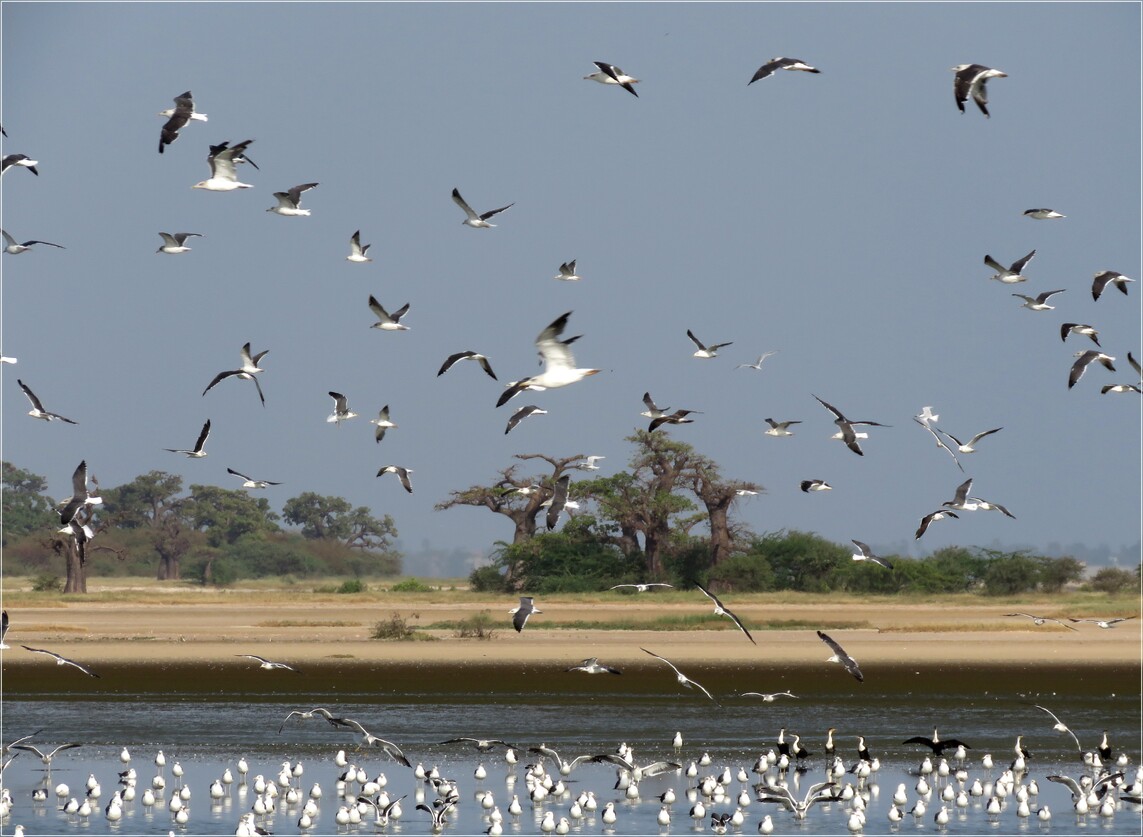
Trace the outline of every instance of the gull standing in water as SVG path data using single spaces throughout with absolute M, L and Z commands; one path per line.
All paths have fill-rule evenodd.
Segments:
M 179 232 L 174 234 L 170 234 L 165 232 L 158 232 L 164 243 L 156 252 L 175 255 L 190 252 L 192 248 L 185 246 L 186 239 L 190 237 L 204 237 L 200 234 L 187 232 Z
M 409 494 L 413 493 L 413 491 L 409 477 L 413 470 L 400 466 L 388 465 L 383 467 L 377 472 L 376 477 L 379 477 L 387 473 L 393 473 L 397 475 L 402 485 Z
M 192 188 L 203 189 L 208 191 L 225 192 L 241 189 L 252 188 L 251 184 L 242 183 L 237 180 L 236 163 L 245 160 L 243 153 L 254 140 L 246 140 L 231 147 L 227 141 L 218 146 L 212 146 L 208 161 L 211 168 L 211 177 L 194 185 Z
M 207 455 L 204 450 L 204 446 L 210 432 L 211 422 L 209 419 L 203 425 L 198 438 L 192 450 L 171 449 L 164 449 L 170 452 L 180 453 L 190 458 L 202 458 Z
M 319 183 L 314 182 L 294 186 L 283 192 L 274 192 L 273 197 L 277 199 L 278 204 L 266 210 L 284 216 L 310 216 L 310 210 L 300 208 L 301 193 L 317 187 Z
M 242 364 L 241 368 L 218 373 L 203 391 L 203 396 L 221 381 L 229 377 L 236 377 L 242 380 L 250 380 L 255 383 L 262 405 L 265 406 L 265 399 L 259 383 L 255 375 L 263 371 L 258 365 L 262 358 L 267 354 L 269 350 L 264 350 L 252 356 L 250 349 L 251 343 L 244 344 L 240 352 L 240 356 Z
M 530 616 L 534 613 L 542 613 L 543 611 L 534 606 L 534 598 L 530 596 L 521 596 L 519 605 L 508 612 L 513 615 L 513 625 L 518 634 L 521 632 Z
M 369 307 L 379 321 L 372 324 L 370 328 L 377 328 L 388 331 L 394 331 L 409 330 L 408 326 L 399 323 L 400 319 L 408 312 L 410 305 L 407 303 L 391 314 L 376 300 L 374 296 L 370 295 L 368 301 Z
M 828 635 L 818 629 L 817 633 L 818 637 L 832 649 L 833 655 L 827 659 L 827 662 L 838 662 L 842 664 L 848 673 L 860 682 L 863 682 L 863 675 L 856 660 L 849 655 L 840 645 Z
M 462 224 L 475 228 L 482 229 L 494 228 L 496 225 L 488 223 L 488 219 L 510 208 L 514 203 L 480 214 L 476 213 L 462 197 L 456 187 L 452 192 L 452 199 L 464 212 L 466 217 Z
M 351 250 L 350 255 L 345 258 L 353 263 L 364 263 L 371 262 L 372 258 L 368 257 L 367 253 L 371 246 L 370 244 L 362 245 L 360 241 L 360 229 L 351 236 L 350 245 Z
M 81 664 L 49 650 L 34 648 L 24 645 L 20 646 L 31 652 L 43 654 L 55 659 L 57 665 L 68 665 L 76 668 L 83 673 L 94 678 L 100 678 L 100 676 Z M 43 758 L 43 754 L 30 745 L 16 745 L 16 749 L 25 749 L 36 752 Z
M 972 749 L 970 746 L 956 739 L 940 739 L 937 727 L 934 727 L 932 737 L 928 738 L 921 736 L 915 736 L 904 741 L 903 744 L 921 744 L 929 747 L 935 756 L 941 756 L 946 748 L 957 748 Z
M 31 403 L 33 408 L 28 414 L 34 418 L 50 422 L 56 420 L 75 425 L 77 422 L 58 414 L 44 410 L 43 406 L 38 398 L 22 380 L 18 379 L 18 384 Z
M 1035 255 L 1037 251 L 1033 250 L 1025 256 L 1015 261 L 1008 267 L 1004 267 L 989 255 L 984 256 L 984 264 L 997 272 L 991 278 L 1005 284 L 1016 284 L 1027 280 L 1022 274 L 1022 271 Z
M 1007 77 L 1007 73 L 975 63 L 957 65 L 951 68 L 954 73 L 954 96 L 960 113 L 965 113 L 965 103 L 970 95 L 986 118 L 990 116 L 987 106 L 987 94 L 985 86 L 990 78 Z
M 599 61 L 592 61 L 597 66 L 598 71 L 585 76 L 584 80 L 592 80 L 604 84 L 615 84 L 621 86 L 637 98 L 638 94 L 632 85 L 640 80 L 625 73 L 615 65 Z
M 263 480 L 256 480 L 249 477 L 228 467 L 227 472 L 232 475 L 237 476 L 244 480 L 242 487 L 252 489 L 262 489 L 271 486 L 279 485 L 283 483 Z
M 35 244 L 41 244 L 54 247 L 61 249 L 67 249 L 60 245 L 40 240 L 31 240 L 20 243 L 16 242 L 14 238 L 5 231 L 0 228 L 0 235 L 2 235 L 5 242 L 4 252 L 14 255 L 17 255 L 29 251 Z
M 662 661 L 672 668 L 675 673 L 678 683 L 689 688 L 693 686 L 697 688 L 701 691 L 711 700 L 717 704 L 721 705 L 707 689 L 699 683 L 683 674 L 675 665 L 665 658 L 646 649 L 641 647 L 642 651 Z
M 724 615 L 730 618 L 753 644 L 757 644 L 739 617 L 725 607 L 718 597 L 696 582 L 696 587 L 714 603 L 714 613 L 717 615 Z
M 175 107 L 160 111 L 158 115 L 168 117 L 167 122 L 162 126 L 158 151 L 162 154 L 166 145 L 172 144 L 178 137 L 181 130 L 192 120 L 204 122 L 208 121 L 207 114 L 195 113 L 192 92 L 188 91 L 174 98 Z
M 572 312 L 569 311 L 560 316 L 546 327 L 535 339 L 535 344 L 544 362 L 544 371 L 539 375 L 521 379 L 508 386 L 498 399 L 496 406 L 500 406 L 525 389 L 541 390 L 566 386 L 582 380 L 586 377 L 597 374 L 600 370 L 575 367 L 575 358 L 568 346 L 569 341 L 563 341 L 559 339 L 565 328 Z

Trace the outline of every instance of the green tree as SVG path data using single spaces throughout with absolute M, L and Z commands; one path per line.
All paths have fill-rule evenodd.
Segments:
M 1140 588 L 1140 580 L 1137 572 L 1133 572 L 1116 567 L 1103 567 L 1095 573 L 1089 583 L 1091 589 L 1100 592 L 1112 594 L 1133 590 L 1138 592 Z
M 1039 562 L 1034 558 L 1022 552 L 1004 553 L 993 552 L 987 564 L 983 577 L 985 591 L 990 595 L 1012 595 L 1035 590 L 1039 583 Z
M 113 516 L 116 527 L 144 531 L 159 560 L 156 576 L 157 580 L 177 580 L 181 578 L 181 561 L 201 537 L 187 516 L 189 498 L 178 496 L 183 489 L 181 476 L 154 470 L 137 477 L 129 483 L 111 489 L 104 493 L 105 507 Z
M 194 528 L 205 531 L 208 545 L 215 547 L 234 543 L 246 533 L 271 533 L 279 531 L 277 514 L 272 511 L 264 498 L 253 499 L 244 491 L 223 489 L 215 486 L 191 485 L 185 508 L 186 517 Z
M 46 495 L 47 483 L 45 478 L 4 461 L 2 467 L 2 497 L 3 545 L 7 545 L 10 539 L 18 539 L 36 532 L 41 532 L 54 523 L 58 524 L 53 516 L 53 501 Z
M 370 509 L 364 506 L 353 508 L 347 500 L 339 497 L 319 495 L 313 492 L 306 492 L 287 501 L 283 508 L 283 517 L 288 524 L 300 527 L 302 537 L 314 540 L 335 540 L 347 548 L 366 551 L 389 552 L 392 548 L 392 542 L 398 535 L 393 519 L 388 515 L 378 518 L 374 517 Z
M 1080 581 L 1083 577 L 1085 567 L 1084 563 L 1070 556 L 1054 558 L 1042 557 L 1038 559 L 1040 563 L 1039 572 L 1040 588 L 1045 592 L 1058 593 L 1069 583 Z
M 544 533 L 516 544 L 505 544 L 496 556 L 495 566 L 511 568 L 514 588 L 536 593 L 603 591 L 613 585 L 616 578 L 623 577 L 638 568 L 598 531 L 592 516 L 580 514 L 558 531 Z
M 751 543 L 747 554 L 762 557 L 768 562 L 773 573 L 775 588 L 812 592 L 826 592 L 829 588 L 829 579 L 837 567 L 850 559 L 848 550 L 813 533 L 792 530 L 769 533 Z

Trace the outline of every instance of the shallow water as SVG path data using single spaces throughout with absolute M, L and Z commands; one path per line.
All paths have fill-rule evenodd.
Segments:
M 965 809 L 951 804 L 947 834 L 1082 833 L 1139 834 L 1143 826 L 1139 806 L 1119 803 L 1113 816 L 1074 816 L 1068 789 L 1045 778 L 1056 772 L 1078 777 L 1084 769 L 1071 737 L 1053 731 L 1051 718 L 1028 704 L 1046 704 L 1073 728 L 1086 749 L 1095 748 L 1102 730 L 1130 755 L 1129 779 L 1140 759 L 1139 693 L 1111 697 L 1099 691 L 1099 676 L 1058 679 L 1055 693 L 1027 693 L 993 674 L 993 691 L 978 688 L 984 673 L 950 673 L 945 691 L 925 695 L 903 689 L 829 682 L 835 688 L 769 703 L 727 695 L 721 707 L 656 676 L 624 677 L 621 695 L 610 676 L 564 675 L 563 671 L 516 684 L 516 676 L 473 682 L 420 681 L 388 684 L 385 692 L 342 681 L 335 702 L 313 701 L 314 684 L 282 680 L 239 699 L 170 696 L 158 699 L 151 688 L 112 697 L 73 699 L 67 693 L 4 699 L 2 716 L 4 741 L 41 729 L 35 740 L 44 750 L 72 740 L 84 745 L 56 756 L 49 780 L 35 754 L 22 753 L 3 774 L 15 804 L 1 831 L 23 824 L 27 834 L 233 834 L 241 816 L 254 806 L 256 774 L 274 782 L 284 761 L 303 763 L 302 800 L 316 782 L 323 792 L 311 834 L 337 834 L 339 748 L 372 778 L 384 772 L 390 797 L 405 796 L 402 815 L 384 833 L 430 834 L 428 814 L 414 808 L 423 793 L 430 805 L 435 791 L 378 751 L 357 751 L 358 736 L 318 720 L 292 721 L 277 733 L 289 711 L 321 705 L 400 745 L 409 759 L 458 782 L 460 797 L 444 834 L 482 834 L 490 825 L 477 794 L 491 791 L 507 834 L 540 834 L 544 811 L 571 820 L 571 833 L 660 834 L 658 796 L 670 787 L 677 792 L 670 832 L 711 832 L 709 815 L 695 824 L 685 790 L 728 767 L 734 777 L 724 802 L 707 802 L 708 810 L 733 813 L 743 788 L 749 797 L 741 832 L 754 834 L 763 815 L 771 815 L 775 833 L 846 834 L 850 803 L 834 802 L 814 807 L 802 824 L 777 805 L 759 802 L 750 785 L 762 779 L 750 771 L 759 755 L 774 747 L 779 728 L 799 732 L 812 755 L 804 773 L 769 771 L 770 781 L 787 781 L 799 796 L 823 778 L 827 761 L 820 754 L 827 728 L 836 727 L 837 752 L 849 766 L 856 761 L 856 736 L 861 733 L 881 766 L 862 787 L 867 798 L 865 834 L 892 833 L 888 813 L 898 783 L 908 788 L 907 811 L 918 800 L 916 772 L 926 748 L 900 742 L 939 726 L 942 735 L 969 742 L 968 778 L 995 779 L 1011 760 L 1017 733 L 1033 754 L 1022 784 L 1037 780 L 1028 821 L 1018 818 L 1016 798 L 1008 797 L 995 825 L 984 812 L 987 796 L 971 797 Z M 637 764 L 670 758 L 688 766 L 708 752 L 712 762 L 691 779 L 681 770 L 643 781 L 637 800 L 614 788 L 616 769 L 606 764 L 579 764 L 567 779 L 569 795 L 534 805 L 528 798 L 524 766 L 540 758 L 522 751 L 519 766 L 507 766 L 501 750 L 483 756 L 468 746 L 438 743 L 459 736 L 503 738 L 524 748 L 546 742 L 568 760 L 582 754 L 612 752 L 621 740 L 634 746 Z M 116 787 L 120 750 L 126 746 L 138 775 L 138 794 L 118 824 L 109 824 L 102 811 Z M 101 782 L 102 796 L 87 820 L 63 813 L 52 789 L 63 781 L 78 799 L 90 773 Z M 259 825 L 278 834 L 297 834 L 302 802 L 288 805 L 284 789 Z M 895 832 L 941 833 L 932 816 L 943 805 L 935 773 L 926 815 L 918 820 L 908 815 Z M 172 773 L 177 760 L 190 793 L 188 823 L 180 828 L 167 808 L 178 783 Z M 152 808 L 139 798 L 158 772 L 153 760 L 160 748 L 166 756 L 166 789 Z M 577 820 L 568 813 L 575 795 L 593 790 L 600 809 Z M 212 800 L 207 789 L 229 766 L 236 780 L 223 799 Z M 614 800 L 618 819 L 611 827 L 602 822 L 603 803 Z M 378 834 L 370 815 L 348 833 Z M 512 818 L 507 807 L 514 793 L 522 800 L 523 814 Z M 235 765 L 241 756 L 251 765 L 243 788 Z M 1050 823 L 1042 826 L 1034 813 L 1044 804 L 1054 813 Z M 48 786 L 49 801 L 34 805 L 31 791 Z M 993 752 L 997 767 L 990 772 L 980 766 L 983 753 Z M 685 744 L 677 754 L 670 743 L 678 730 Z M 473 773 L 481 762 L 489 775 L 478 781 Z M 748 771 L 748 783 L 737 780 L 740 767 Z M 278 687 L 303 690 L 285 697 Z M 971 694 L 958 690 L 963 683 L 974 684 Z

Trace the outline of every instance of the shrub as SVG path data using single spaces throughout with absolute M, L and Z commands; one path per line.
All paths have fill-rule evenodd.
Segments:
M 1096 572 L 1089 583 L 1090 588 L 1098 592 L 1111 594 L 1133 590 L 1137 592 L 1140 588 L 1139 578 L 1136 573 L 1116 567 L 1105 567 Z
M 769 563 L 762 555 L 733 555 L 711 569 L 708 574 L 708 585 L 714 588 L 725 589 L 741 592 L 760 592 L 774 589 L 774 575 Z
M 415 627 L 409 625 L 406 619 L 394 611 L 387 620 L 380 621 L 375 624 L 371 638 L 385 640 L 403 641 L 412 639 L 416 631 Z M 410 618 L 415 619 L 420 617 L 416 614 L 412 614 Z
M 43 573 L 36 576 L 32 579 L 32 590 L 36 592 L 60 592 L 63 588 L 63 581 L 59 576 L 49 573 Z
M 366 592 L 367 588 L 365 584 L 359 579 L 355 578 L 344 582 L 334 591 L 338 594 L 353 594 Z
M 489 611 L 485 610 L 460 622 L 457 627 L 455 635 L 460 638 L 472 638 L 480 640 L 492 640 L 494 633 L 493 627 L 495 623 Z
M 409 578 L 395 584 L 390 588 L 391 592 L 407 593 L 412 592 L 416 593 L 431 592 L 432 588 L 415 578 Z
M 506 578 L 497 565 L 487 565 L 473 570 L 469 577 L 469 583 L 473 591 L 480 592 L 503 592 L 507 591 Z

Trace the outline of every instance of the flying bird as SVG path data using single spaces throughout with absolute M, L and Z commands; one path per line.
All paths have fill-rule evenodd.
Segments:
M 368 301 L 369 307 L 379 321 L 372 324 L 370 328 L 377 328 L 388 331 L 394 331 L 409 330 L 408 326 L 401 324 L 400 320 L 409 310 L 409 302 L 391 314 L 376 300 L 374 296 L 370 295 Z
M 1050 617 L 1038 616 L 1022 612 L 1005 614 L 1009 617 L 1023 617 L 1031 619 L 1036 626 L 1042 626 L 1048 622 L 1052 622 L 1060 625 L 1070 630 L 1077 631 L 1079 630 L 1060 620 Z
M 237 180 L 236 163 L 244 160 L 244 151 L 254 140 L 247 140 L 230 147 L 227 141 L 218 146 L 212 146 L 208 159 L 211 170 L 211 177 L 196 184 L 192 187 L 209 191 L 226 192 L 241 189 L 252 188 L 251 184 L 243 183 Z
M 974 479 L 970 478 L 959 485 L 955 492 L 953 501 L 943 501 L 942 506 L 950 508 L 954 510 L 976 511 L 976 503 L 971 501 L 968 497 L 968 492 L 971 488 Z
M 17 379 L 18 384 L 31 403 L 33 409 L 27 413 L 34 418 L 50 422 L 56 420 L 75 425 L 77 422 L 58 414 L 45 410 L 39 399 L 21 379 Z
M 262 489 L 271 486 L 279 485 L 283 483 L 263 480 L 255 480 L 228 467 L 227 472 L 232 475 L 237 476 L 244 480 L 242 487 L 252 489 Z
M 947 510 L 937 510 L 926 515 L 922 518 L 918 527 L 915 533 L 915 539 L 918 539 L 924 535 L 931 523 L 950 517 L 959 519 L 959 517 L 955 512 Z
M 1111 629 L 1117 624 L 1137 617 L 1133 616 L 1128 616 L 1109 619 L 1087 618 L 1073 618 L 1069 617 L 1069 621 L 1076 623 L 1090 622 L 1095 624 L 1102 629 Z
M 5 641 L 9 626 L 9 617 L 6 610 L 3 610 L 0 614 L 0 649 L 8 649 L 9 647 Z
M 1052 711 L 1042 706 L 1033 704 L 1034 707 L 1046 713 L 1052 718 L 1055 723 L 1053 729 L 1058 732 L 1070 734 L 1077 746 L 1077 750 L 1081 750 L 1082 748 L 1078 739 L 1072 730 L 1065 725 Z
M 648 409 L 639 415 L 652 419 L 662 417 L 668 415 L 669 407 L 665 408 L 660 408 L 656 405 L 648 392 L 644 392 L 643 401 Z
M 180 453 L 190 458 L 202 458 L 207 456 L 204 447 L 206 441 L 209 435 L 211 427 L 211 421 L 208 419 L 203 425 L 197 440 L 192 450 L 172 449 L 164 449 L 170 452 Z
M 1003 429 L 1002 427 L 997 427 L 977 434 L 970 438 L 967 442 L 963 442 L 953 435 L 942 430 L 941 432 L 956 444 L 958 452 L 965 454 L 976 452 L 975 444 L 980 440 Z
M 335 423 L 339 426 L 342 421 L 350 419 L 358 415 L 349 409 L 347 403 L 347 396 L 330 390 L 328 394 L 334 401 L 334 412 L 326 418 L 327 423 Z
M 0 228 L 0 235 L 2 235 L 5 242 L 4 251 L 9 254 L 16 255 L 29 251 L 34 245 L 39 244 L 55 247 L 61 249 L 67 249 L 60 245 L 40 240 L 29 240 L 22 243 L 16 242 L 14 238 L 5 231 Z
M 390 421 L 389 405 L 385 405 L 379 412 L 377 418 L 370 420 L 370 423 L 376 425 L 375 434 L 375 442 L 379 443 L 384 437 L 387 430 L 391 428 L 396 428 L 399 426 Z
M 773 351 L 768 351 L 759 356 L 756 362 L 752 364 L 748 363 L 744 364 L 738 364 L 735 369 L 746 368 L 761 371 L 763 364 L 767 358 L 778 353 L 778 350 L 771 350 Z
M 1098 301 L 1107 285 L 1111 284 L 1118 288 L 1124 295 L 1128 294 L 1127 284 L 1136 281 L 1131 279 L 1120 273 L 1113 271 L 1102 271 L 1095 274 L 1093 279 L 1092 292 L 1093 299 Z
M 928 431 L 935 441 L 937 446 L 948 452 L 962 472 L 964 470 L 955 453 L 933 428 L 929 426 L 931 420 L 935 422 L 936 416 L 931 416 L 928 422 L 918 417 L 914 417 L 914 421 Z
M 521 596 L 519 605 L 515 608 L 509 611 L 513 616 L 513 626 L 517 633 L 521 633 L 530 616 L 535 613 L 544 613 L 534 606 L 534 597 L 528 596 Z
M 549 532 L 556 526 L 560 514 L 568 503 L 568 492 L 570 481 L 570 476 L 565 474 L 556 481 L 552 495 L 548 501 L 549 505 L 546 516 L 546 525 Z
M 516 411 L 510 418 L 504 432 L 506 436 L 519 423 L 524 419 L 533 415 L 545 415 L 548 411 L 542 409 L 535 405 L 527 405 Z
M 348 726 L 344 719 L 336 717 L 328 710 L 323 708 L 316 708 L 307 711 L 299 710 L 292 711 L 283 719 L 277 734 L 281 734 L 282 730 L 287 722 L 292 718 L 296 716 L 303 720 L 313 719 L 315 717 L 322 717 L 333 727 Z
M 835 407 L 814 395 L 815 399 L 824 407 L 835 416 L 834 422 L 840 429 L 840 433 L 834 436 L 843 440 L 849 449 L 858 455 L 864 455 L 857 441 L 859 437 L 853 427 L 860 425 L 867 426 L 889 427 L 886 425 L 871 421 L 850 421 Z
M 495 227 L 496 225 L 488 223 L 488 219 L 510 208 L 514 203 L 480 214 L 476 213 L 462 197 L 456 187 L 452 192 L 452 199 L 464 212 L 466 217 L 462 224 L 475 228 L 484 229 Z
M 846 653 L 844 649 L 834 640 L 830 636 L 819 630 L 817 632 L 818 637 L 834 651 L 833 655 L 827 659 L 827 662 L 839 662 L 844 666 L 847 672 L 860 682 L 863 682 L 863 675 L 856 660 Z
M 987 106 L 987 92 L 985 86 L 988 80 L 992 78 L 1007 77 L 1005 72 L 978 64 L 961 64 L 951 68 L 954 73 L 954 95 L 960 113 L 965 113 L 965 103 L 970 95 L 986 118 L 990 116 Z
M 601 468 L 596 463 L 600 460 L 605 459 L 607 456 L 599 455 L 590 455 L 586 457 L 586 463 L 581 463 L 578 467 L 584 470 L 598 470 Z
M 1065 342 L 1070 334 L 1087 335 L 1095 345 L 1100 346 L 1098 335 L 1098 331 L 1090 325 L 1077 323 L 1063 323 L 1060 330 L 1061 340 Z
M 409 494 L 413 493 L 413 491 L 409 477 L 413 470 L 404 467 L 392 465 L 386 465 L 377 472 L 376 477 L 379 477 L 387 473 L 393 473 L 397 475 L 402 485 Z
M 486 374 L 494 380 L 498 380 L 492 369 L 488 358 L 484 355 L 471 350 L 467 350 L 450 355 L 444 362 L 437 373 L 438 378 L 446 372 L 456 363 L 461 360 L 472 360 L 478 362 Z
M 678 425 L 678 424 L 693 423 L 694 420 L 686 417 L 688 415 L 699 411 L 680 409 L 669 415 L 665 415 L 657 417 L 651 420 L 648 428 L 648 432 L 652 432 L 662 425 L 666 423 Z
M 563 263 L 559 267 L 559 274 L 552 278 L 564 281 L 577 281 L 582 278 L 576 274 L 576 260 L 574 259 Z
M 800 486 L 801 491 L 808 493 L 813 492 L 832 490 L 832 486 L 823 480 L 817 479 L 809 479 L 801 481 Z
M 748 692 L 741 693 L 740 697 L 752 696 L 761 698 L 765 702 L 769 703 L 773 702 L 779 697 L 784 697 L 797 698 L 797 696 L 787 691 L 781 691 L 783 692 L 770 693 Z
M 676 678 L 679 684 L 689 688 L 693 686 L 697 688 L 716 704 L 720 704 L 708 690 L 704 686 L 683 674 L 676 666 L 667 659 L 644 648 L 639 649 L 662 661 L 672 668 L 676 675 Z
M 156 252 L 175 255 L 189 252 L 192 248 L 185 246 L 186 239 L 190 237 L 204 237 L 200 234 L 187 232 L 179 232 L 174 234 L 170 234 L 165 232 L 158 232 L 164 243 Z
M 1088 350 L 1082 352 L 1078 352 L 1074 355 L 1077 359 L 1073 364 L 1069 373 L 1068 388 L 1071 389 L 1082 377 L 1088 365 L 1096 360 L 1110 371 L 1115 372 L 1113 364 L 1115 358 L 1099 351 Z
M 367 253 L 371 246 L 370 244 L 362 245 L 360 241 L 360 229 L 351 236 L 350 242 L 351 254 L 345 258 L 353 263 L 362 263 L 371 262 L 372 258 L 368 257 Z
M 632 85 L 640 80 L 625 73 L 615 65 L 599 61 L 592 61 L 599 70 L 584 77 L 585 80 L 592 80 L 604 84 L 612 84 L 619 85 L 637 98 L 638 94 Z
M 100 678 L 100 676 L 81 664 L 49 650 L 34 648 L 24 645 L 20 646 L 31 652 L 43 654 L 55 659 L 57 665 L 68 665 L 76 668 L 83 673 L 94 678 Z M 25 749 L 35 752 L 44 758 L 44 754 L 30 745 L 14 745 L 18 749 Z M 61 749 L 65 749 L 68 746 L 80 746 L 78 745 L 66 745 L 55 749 L 51 755 Z M 49 759 L 44 763 L 48 763 Z
M 805 819 L 810 808 L 815 804 L 823 802 L 830 802 L 839 798 L 840 794 L 836 789 L 836 782 L 828 781 L 814 784 L 810 786 L 802 800 L 796 799 L 790 789 L 784 785 L 773 784 L 757 785 L 756 790 L 760 801 L 779 803 L 792 813 L 795 820 L 800 821 Z
M 764 431 L 765 435 L 770 435 L 776 437 L 783 437 L 795 435 L 788 429 L 790 425 L 803 423 L 799 420 L 776 421 L 771 418 L 765 418 L 765 422 L 771 426 L 769 430 Z
M 689 328 L 686 333 L 689 339 L 698 347 L 697 351 L 693 353 L 694 357 L 702 359 L 710 359 L 717 356 L 717 350 L 726 346 L 732 345 L 733 341 L 713 344 L 708 347 L 696 338 Z
M 224 371 L 217 374 L 203 391 L 203 396 L 221 381 L 229 377 L 236 377 L 241 380 L 250 380 L 254 382 L 262 404 L 265 407 L 265 399 L 259 383 L 255 375 L 263 371 L 258 365 L 262 358 L 267 354 L 269 350 L 264 350 L 252 356 L 250 349 L 251 343 L 244 344 L 240 352 L 240 357 L 242 365 L 239 369 Z
M 658 587 L 673 588 L 673 585 L 666 583 L 653 583 L 628 583 L 616 585 L 608 589 L 613 590 L 625 588 L 633 588 L 637 593 L 648 592 L 651 588 Z
M 1039 220 L 1064 218 L 1066 216 L 1050 208 L 1034 208 L 1023 211 L 1023 215 L 1030 218 Z
M 1133 384 L 1113 384 L 1111 385 L 1105 385 L 1100 389 L 1101 394 L 1133 392 L 1143 394 L 1143 390 L 1139 385 Z
M 1025 256 L 1017 260 L 1007 267 L 1003 266 L 989 255 L 984 256 L 984 264 L 997 272 L 989 278 L 1005 284 L 1015 284 L 1026 281 L 1026 277 L 1022 276 L 1022 271 L 1035 255 L 1037 251 L 1033 250 Z
M 739 617 L 725 607 L 718 597 L 696 582 L 696 587 L 714 603 L 714 613 L 717 615 L 724 615 L 731 619 L 735 624 L 753 644 L 757 644 Z
M 568 346 L 569 341 L 563 341 L 559 339 L 565 328 L 572 312 L 569 311 L 559 317 L 546 327 L 535 339 L 535 344 L 543 360 L 545 370 L 539 375 L 524 378 L 509 385 L 497 400 L 496 407 L 501 406 L 513 397 L 526 389 L 540 390 L 563 387 L 582 380 L 586 377 L 597 374 L 600 370 L 575 367 L 575 359 Z
M 871 561 L 891 570 L 893 568 L 891 563 L 885 559 L 874 554 L 868 545 L 851 538 L 851 542 L 856 546 L 859 551 L 851 556 L 852 560 L 857 561 Z
M 296 668 L 288 664 L 269 660 L 261 656 L 250 654 L 240 654 L 234 656 L 253 660 L 259 663 L 259 669 L 269 670 L 282 669 L 300 673 Z
M 1022 294 L 1014 293 L 1011 295 L 1025 300 L 1022 306 L 1030 310 L 1039 311 L 1054 310 L 1054 306 L 1048 305 L 1047 300 L 1054 295 L 1064 292 L 1065 289 L 1046 291 L 1034 297 Z
M 174 98 L 175 107 L 160 111 L 158 115 L 168 117 L 167 121 L 161 129 L 160 140 L 158 150 L 160 154 L 164 153 L 165 146 L 172 144 L 178 137 L 181 130 L 192 120 L 204 122 L 208 121 L 207 115 L 194 112 L 193 94 L 189 90 Z
M 498 746 L 502 746 L 508 749 L 520 749 L 517 745 L 513 744 L 497 739 L 482 739 L 467 737 L 457 737 L 439 743 L 442 745 L 457 743 L 470 743 L 480 752 L 485 753 L 490 752 Z
M 605 673 L 617 675 L 621 675 L 623 673 L 615 668 L 600 663 L 597 657 L 592 657 L 582 661 L 582 662 L 566 669 L 567 672 L 580 671 L 590 674 L 596 674 Z
M 77 743 L 68 743 L 62 744 L 45 753 L 35 746 L 30 744 L 22 743 L 13 743 L 9 748 L 33 753 L 38 756 L 43 764 L 50 766 L 54 758 L 59 752 L 70 749 L 77 748 L 84 745 Z M 91 674 L 92 677 L 98 677 L 98 675 Z M 51 654 L 52 652 L 39 652 Z M 91 673 L 83 669 L 87 674 Z M 35 651 L 36 649 L 27 649 Z M 71 665 L 77 665 L 69 662 Z
M 91 494 L 87 487 L 87 471 L 86 460 L 82 460 L 74 471 L 72 477 L 72 495 L 61 502 L 58 512 L 62 524 L 66 526 L 73 522 L 80 510 L 89 505 L 99 505 L 103 503 L 102 498 Z
M 358 721 L 348 718 L 342 719 L 345 726 L 355 729 L 362 735 L 362 745 L 370 747 L 377 746 L 382 748 L 384 752 L 394 760 L 406 767 L 413 767 L 399 747 L 395 744 L 380 738 L 370 733 Z
M 764 79 L 772 75 L 779 70 L 796 71 L 802 71 L 814 74 L 820 73 L 820 71 L 800 59 L 781 57 L 775 57 L 759 67 L 749 82 L 748 86 L 756 81 Z
M 296 185 L 283 192 L 274 192 L 272 196 L 278 200 L 277 205 L 266 210 L 284 216 L 310 216 L 310 210 L 300 208 L 301 194 L 320 185 L 315 182 Z
M 4 155 L 2 162 L 2 168 L 0 168 L 0 175 L 6 172 L 10 167 L 14 166 L 26 168 L 38 177 L 38 171 L 35 167 L 39 164 L 37 160 L 33 160 L 26 155 L 22 154 Z

